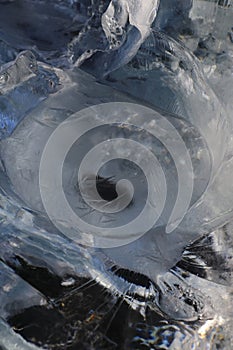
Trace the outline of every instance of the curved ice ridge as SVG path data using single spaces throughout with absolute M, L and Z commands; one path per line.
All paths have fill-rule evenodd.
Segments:
M 77 67 L 81 65 L 84 61 L 94 55 L 94 64 L 96 72 L 102 76 L 104 76 L 130 61 L 135 55 L 141 45 L 150 33 L 150 29 L 153 22 L 156 17 L 159 5 L 159 0 L 144 1 L 142 0 L 112 0 L 106 10 L 99 20 L 99 25 L 102 25 L 102 34 L 98 27 L 97 33 L 93 31 L 91 18 L 78 37 L 74 39 L 70 46 L 72 52 L 71 56 Z M 94 43 L 87 47 L 82 49 L 82 43 L 87 41 L 87 37 L 92 42 L 91 35 L 96 38 Z

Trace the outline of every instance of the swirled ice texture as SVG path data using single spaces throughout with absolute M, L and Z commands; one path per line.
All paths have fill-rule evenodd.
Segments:
M 233 62 L 232 1 L 166 0 L 157 1 L 125 0 L 94 1 L 84 0 L 39 1 L 35 0 L 1 0 L 0 5 L 0 212 L 0 345 L 1 349 L 158 349 L 232 349 L 232 292 L 233 218 L 232 158 Z M 39 189 L 39 164 L 44 147 L 50 135 L 66 118 L 91 111 L 94 120 L 106 120 L 105 107 L 120 102 L 128 107 L 124 110 L 128 122 L 92 131 L 76 142 L 64 161 L 63 186 L 72 209 L 91 222 L 105 228 L 135 218 L 141 211 L 146 200 L 148 191 L 145 175 L 137 165 L 127 161 L 111 161 L 101 168 L 96 179 L 96 187 L 103 200 L 110 202 L 118 197 L 116 182 L 124 178 L 134 185 L 134 198 L 115 220 L 111 214 L 92 210 L 82 201 L 76 175 L 82 156 L 101 142 L 117 137 L 125 139 L 129 138 L 151 150 L 156 157 L 165 175 L 168 196 L 159 220 L 147 234 L 129 244 L 107 249 L 97 249 L 80 244 L 82 236 L 74 242 L 52 224 L 44 209 Z M 156 139 L 150 132 L 160 120 L 166 120 L 180 136 L 192 168 L 186 175 L 178 172 L 184 161 L 167 129 L 158 131 Z M 188 210 L 179 222 L 181 212 L 175 212 L 173 223 L 179 226 L 168 235 L 164 230 L 178 199 L 178 208 L 182 208 L 182 195 L 177 182 L 182 179 L 182 190 L 187 193 L 193 178 L 192 189 Z M 149 111 L 145 116 L 129 113 L 132 104 Z M 89 189 L 93 181 L 93 174 L 88 173 L 81 187 Z M 144 154 L 132 149 L 133 156 L 140 160 Z M 46 188 L 48 195 L 54 196 L 52 184 Z M 98 155 L 102 159 L 113 150 L 109 150 Z M 70 223 L 68 218 L 61 223 L 66 229 Z M 109 109 L 114 116 L 121 109 Z M 149 119 L 151 108 L 155 115 L 154 120 Z M 101 110 L 92 107 L 105 103 Z M 124 147 L 118 147 L 119 154 L 125 151 Z M 60 203 L 53 204 L 62 211 Z M 134 125 L 141 122 L 140 128 Z

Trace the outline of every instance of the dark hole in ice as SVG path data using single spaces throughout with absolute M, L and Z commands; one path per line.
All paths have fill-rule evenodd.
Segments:
M 98 192 L 102 199 L 106 200 L 107 201 L 112 201 L 118 197 L 118 195 L 116 191 L 116 185 L 113 180 L 114 179 L 109 178 L 105 178 L 98 175 L 96 178 L 96 187 Z
M 61 279 L 53 274 L 44 267 L 34 266 L 30 265 L 23 259 L 19 256 L 16 256 L 8 262 L 8 265 L 13 269 L 14 269 L 16 273 L 26 281 L 30 283 L 33 287 L 37 289 L 48 297 L 57 297 L 61 291 Z
M 111 270 L 118 276 L 124 278 L 127 282 L 139 285 L 148 289 L 149 288 L 151 283 L 152 283 L 150 279 L 144 275 L 136 272 L 114 266 Z

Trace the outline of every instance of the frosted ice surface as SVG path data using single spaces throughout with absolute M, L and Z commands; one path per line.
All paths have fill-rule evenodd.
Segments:
M 159 2 L 159 0 L 154 0 L 146 2 L 138 0 L 131 0 L 127 1 L 123 0 L 117 1 L 111 1 L 108 8 L 102 17 L 102 25 L 104 30 L 107 37 L 118 34 L 127 23 L 127 19 L 131 25 L 136 27 L 140 31 L 142 38 L 142 42 L 147 37 L 150 31 L 150 28 L 156 16 Z
M 10 135 L 13 130 L 28 111 L 34 107 L 51 93 L 55 91 L 57 86 L 58 80 L 57 75 L 51 71 L 53 70 L 47 70 L 42 66 L 38 68 L 36 59 L 32 52 L 26 51 L 19 54 L 15 60 L 2 66 L 0 70 L 0 90 L 1 94 L 0 99 L 1 110 L 0 115 L 0 137 L 2 138 Z
M 150 347 L 195 349 L 218 348 L 228 349 L 231 343 L 232 311 L 232 230 L 233 202 L 232 191 L 233 152 L 232 131 L 232 41 L 232 7 L 230 1 L 142 1 L 138 0 L 96 1 L 30 1 L 24 0 L 20 6 L 18 1 L 0 1 L 0 136 L 1 140 L 0 189 L 0 214 L 1 218 L 0 265 L 0 345 L 5 349 L 34 349 L 31 345 L 9 327 L 8 321 L 28 340 L 40 345 L 65 347 L 68 342 L 81 349 L 87 338 L 95 349 L 114 349 L 115 345 L 103 335 L 105 331 L 117 342 L 122 337 L 101 329 L 101 322 L 110 315 L 119 296 L 129 304 L 120 315 L 118 321 L 128 314 L 124 332 L 125 347 L 140 348 L 141 344 Z M 143 105 L 154 109 L 175 127 L 181 136 L 190 155 L 194 176 L 193 194 L 188 212 L 174 232 L 165 235 L 165 227 L 177 197 L 177 168 L 164 146 L 150 135 L 134 128 L 112 128 L 110 136 L 132 137 L 151 149 L 157 157 L 166 175 L 169 196 L 160 219 L 151 231 L 136 241 L 118 248 L 96 249 L 77 244 L 59 232 L 48 219 L 40 198 L 38 172 L 42 151 L 50 135 L 63 120 L 84 108 L 108 102 L 125 102 Z M 146 197 L 145 179 L 139 169 L 131 164 L 114 162 L 102 168 L 99 175 L 98 184 L 106 196 L 106 186 L 113 196 L 117 193 L 114 179 L 129 178 L 138 190 L 132 203 L 119 216 L 117 224 L 139 213 Z M 104 227 L 114 222 L 111 215 L 88 210 L 81 201 L 74 175 L 80 159 L 74 164 L 72 154 L 81 156 L 94 145 L 109 136 L 109 129 L 88 136 L 88 141 L 77 143 L 64 164 L 67 168 L 63 179 L 68 199 L 74 202 L 73 209 Z M 27 333 L 27 328 L 33 327 L 32 322 L 21 324 L 32 315 L 39 315 L 51 334 L 47 338 L 36 331 Z M 59 337 L 49 326 L 49 319 L 57 312 L 65 316 L 65 325 L 57 321 Z M 87 279 L 97 281 L 97 290 L 89 292 Z M 106 300 L 99 285 L 104 286 L 111 296 Z M 182 188 L 188 188 L 188 174 Z M 97 83 L 95 76 L 106 77 Z M 77 69 L 77 64 L 90 73 Z M 75 287 L 67 285 L 74 280 Z M 101 345 L 92 342 L 101 339 Z

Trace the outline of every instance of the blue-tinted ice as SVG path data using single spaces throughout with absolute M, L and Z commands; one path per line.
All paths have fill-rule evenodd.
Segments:
M 62 288 L 71 287 L 80 279 L 92 279 L 110 291 L 112 299 L 105 304 L 115 304 L 118 296 L 145 318 L 137 323 L 135 314 L 129 313 L 124 348 L 139 348 L 143 345 L 153 348 L 187 349 L 230 348 L 232 316 L 231 308 L 232 280 L 232 230 L 233 202 L 232 173 L 233 169 L 232 116 L 232 61 L 232 7 L 230 1 L 178 1 L 175 5 L 172 0 L 151 1 L 146 4 L 139 0 L 98 1 L 94 4 L 88 1 L 61 1 L 58 5 L 53 2 L 33 1 L 29 4 L 34 11 L 31 17 L 28 8 L 29 2 L 25 0 L 20 7 L 17 1 L 0 2 L 0 41 L 0 134 L 1 172 L 0 213 L 1 217 L 0 266 L 0 345 L 5 349 L 35 349 L 7 325 L 8 321 L 14 326 L 14 316 L 36 307 L 55 312 L 67 307 L 65 293 L 58 298 L 49 296 L 40 284 L 33 285 L 33 279 L 22 271 L 31 267 L 44 269 L 61 280 Z M 131 204 L 115 218 L 110 214 L 89 210 L 77 189 L 76 170 L 81 160 L 73 155 L 84 156 L 89 149 L 108 138 L 129 136 L 149 148 L 158 159 L 165 174 L 169 196 L 159 219 L 150 231 L 137 240 L 125 245 L 101 249 L 82 245 L 82 232 L 76 231 L 81 238 L 75 242 L 64 235 L 50 222 L 42 202 L 39 186 L 39 166 L 44 147 L 55 129 L 67 118 L 88 107 L 111 102 L 141 105 L 156 111 L 157 120 L 162 116 L 173 125 L 183 140 L 189 155 L 193 173 L 181 174 L 165 146 L 148 133 L 140 129 L 122 125 L 92 133 L 75 145 L 65 162 L 67 169 L 63 177 L 64 189 L 74 211 L 83 215 L 94 224 L 101 224 L 103 228 L 126 221 L 139 213 L 147 195 L 145 178 L 138 168 L 128 162 L 112 162 L 100 169 L 100 185 L 115 189 L 114 182 L 122 178 L 130 179 L 137 190 Z M 183 192 L 187 191 L 193 174 L 193 190 L 188 210 L 180 222 L 179 210 L 174 213 L 173 209 L 178 198 L 178 210 L 183 205 L 177 182 L 181 179 Z M 108 315 L 109 310 L 106 306 L 99 316 L 99 307 L 73 326 L 86 332 L 88 323 Z M 133 124 L 138 122 L 150 125 L 145 116 L 135 114 L 128 120 Z M 43 25 L 51 29 L 48 34 L 41 24 L 37 26 L 41 10 L 45 13 L 49 13 L 43 17 Z M 169 218 L 176 229 L 170 233 L 164 232 Z M 76 294 L 85 306 L 85 297 L 78 286 Z M 169 139 L 169 135 L 160 133 L 160 138 Z M 11 29 L 4 19 L 7 12 Z M 76 332 L 72 339 L 75 345 L 78 337 Z M 55 18 L 64 19 L 63 27 Z M 182 167 L 183 154 L 177 159 Z M 93 118 L 101 118 L 97 109 Z M 46 190 L 53 197 L 52 186 Z M 34 343 L 41 346 L 45 345 L 34 339 Z M 16 14 L 18 10 L 21 16 L 20 22 Z M 108 348 L 92 344 L 94 348 Z M 33 342 L 33 338 L 20 333 Z M 48 339 L 48 348 L 53 348 Z M 17 24 L 20 29 L 16 36 Z
M 0 72 L 0 88 L 1 94 L 0 98 L 1 112 L 0 123 L 1 121 L 1 139 L 7 136 L 9 136 L 18 124 L 29 111 L 36 106 L 51 93 L 56 91 L 56 88 L 58 83 L 58 79 L 55 73 L 50 69 L 46 70 L 45 68 L 37 66 L 37 62 L 35 57 L 31 51 L 24 51 L 18 55 L 15 61 L 2 65 Z

